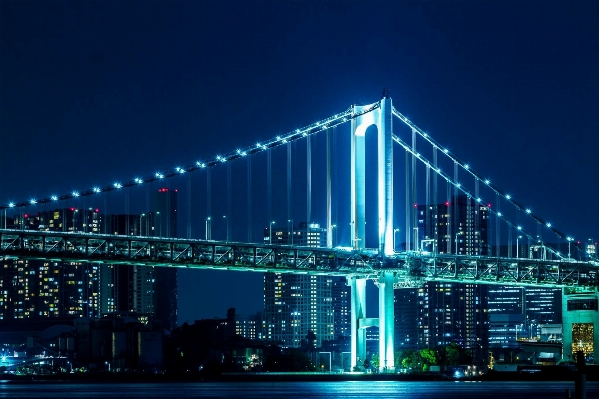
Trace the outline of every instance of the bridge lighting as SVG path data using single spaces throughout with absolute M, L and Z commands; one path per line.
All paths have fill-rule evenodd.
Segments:
M 305 133 L 304 131 L 302 135 L 304 136 L 302 137 L 304 137 L 308 136 L 307 135 L 306 131 Z
M 477 200 L 476 198 L 477 202 L 481 203 L 479 202 L 481 202 L 481 198 L 477 198 Z
M 549 228 L 551 228 L 552 224 L 551 226 L 551 223 L 547 223 L 546 226 Z
M 462 185 L 459 183 L 457 183 L 456 186 L 458 188 Z
M 58 199 L 58 197 L 54 195 L 52 196 L 51 197 L 52 202 L 53 201 L 57 201 Z
M 287 141 L 284 137 L 282 140 L 282 143 L 287 143 Z
M 160 173 L 157 172 L 155 175 L 158 179 L 163 179 L 164 177 L 164 175 Z
M 279 137 L 278 135 L 276 138 L 277 141 L 280 141 L 281 139 L 280 135 Z
M 467 164 L 465 164 L 464 167 L 467 171 L 469 169 L 469 165 Z
M 119 183 L 114 183 L 114 184 L 113 186 L 118 189 L 122 188 L 122 185 Z
M 446 154 L 449 152 L 448 149 L 444 149 L 443 152 Z
M 34 199 L 31 199 L 30 202 L 30 204 L 34 205 L 35 204 L 38 202 Z
M 486 179 L 485 181 L 484 179 L 484 183 L 488 185 L 489 183 L 490 185 L 490 180 Z
M 177 166 L 176 171 L 180 173 L 185 173 L 185 169 L 181 168 L 182 167 L 178 167 Z
M 517 230 L 520 231 L 522 230 L 522 227 L 521 226 L 517 226 Z
M 15 206 L 15 204 L 11 202 L 12 203 L 10 203 L 7 205 L 11 208 Z
M 511 200 L 511 195 L 507 194 L 506 197 L 508 200 Z
M 95 193 L 100 193 L 101 190 L 99 189 L 101 188 L 95 187 L 91 190 Z
M 73 197 L 79 197 L 79 193 L 75 191 L 72 193 Z
M 142 182 L 144 181 L 140 178 L 136 178 L 134 179 L 135 183 L 140 184 L 144 183 Z
M 503 213 L 499 212 L 496 214 L 500 217 L 503 215 L 501 214 Z
M 531 210 L 530 209 L 526 209 L 526 213 L 529 214 L 531 213 Z
M 425 138 L 429 136 L 425 133 L 423 133 L 423 137 Z

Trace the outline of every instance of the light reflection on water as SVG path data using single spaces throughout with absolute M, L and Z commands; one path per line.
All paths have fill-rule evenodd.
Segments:
M 345 381 L 343 382 L 221 382 L 181 383 L 52 383 L 42 382 L 20 383 L 4 382 L 0 383 L 0 398 L 163 398 L 171 397 L 186 398 L 363 398 L 373 398 L 447 399 L 488 398 L 531 399 L 535 398 L 552 399 L 564 399 L 566 389 L 574 390 L 574 382 L 469 382 L 441 381 L 419 382 L 379 381 Z M 587 383 L 587 398 L 599 397 L 599 383 Z

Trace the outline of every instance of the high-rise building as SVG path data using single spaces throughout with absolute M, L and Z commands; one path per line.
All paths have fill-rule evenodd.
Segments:
M 347 337 L 351 336 L 351 289 L 347 284 L 346 277 L 334 277 L 332 284 L 332 302 L 334 321 L 334 335 L 335 339 L 342 337 Z
M 416 289 L 400 289 L 395 292 L 395 310 L 396 340 L 397 346 L 416 348 L 434 347 L 455 342 L 471 350 L 475 357 L 482 358 L 487 344 L 487 315 L 486 311 L 487 289 L 484 285 L 438 282 L 431 281 Z M 416 210 L 416 236 L 415 249 L 442 254 L 477 255 L 488 255 L 489 205 L 481 204 L 466 195 L 459 195 L 442 204 L 417 205 Z
M 310 330 L 316 335 L 316 346 L 321 346 L 323 341 L 333 340 L 335 331 L 332 296 L 333 286 L 333 278 L 329 276 L 322 276 L 279 273 L 265 273 L 264 282 L 263 339 L 279 343 L 286 347 L 301 347 Z M 322 229 L 319 225 L 302 223 L 296 230 L 293 226 L 283 229 L 274 228 L 265 230 L 264 237 L 265 243 L 271 243 L 281 245 L 291 244 L 301 246 L 326 246 L 326 229 Z

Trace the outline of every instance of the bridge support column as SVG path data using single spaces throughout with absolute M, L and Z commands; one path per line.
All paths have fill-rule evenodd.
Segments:
M 378 132 L 378 181 L 377 185 L 378 191 L 378 249 L 381 254 L 390 255 L 394 253 L 393 242 L 393 154 L 392 103 L 391 98 L 386 96 L 381 99 L 379 107 L 356 117 L 352 121 L 351 162 L 351 246 L 356 249 L 362 249 L 366 247 L 365 242 L 366 231 L 365 227 L 366 217 L 366 189 L 365 134 L 368 127 L 372 125 L 376 125 Z M 354 113 L 358 114 L 371 108 L 374 104 L 364 106 L 354 106 Z
M 379 274 L 379 344 L 380 370 L 395 371 L 394 358 L 394 276 L 392 272 L 387 271 Z
M 362 329 L 360 320 L 365 319 L 366 303 L 366 278 L 348 277 L 348 284 L 351 289 L 351 372 L 356 365 L 361 365 L 366 358 L 366 331 L 363 327 Z

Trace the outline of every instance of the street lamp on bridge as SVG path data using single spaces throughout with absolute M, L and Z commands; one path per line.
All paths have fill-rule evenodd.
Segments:
M 519 258 L 519 239 L 523 238 L 522 237 L 521 235 L 519 236 L 517 236 L 516 241 L 517 241 L 516 246 L 516 258 Z
M 272 229 L 275 223 L 275 221 L 273 221 L 270 223 L 269 230 L 269 244 L 272 244 Z
M 568 236 L 567 238 L 568 244 L 568 259 L 571 260 L 571 243 L 573 240 L 573 238 Z
M 205 225 L 205 239 L 207 240 L 211 239 L 211 218 L 210 216 L 206 218 Z
M 394 230 L 393 228 L 393 251 L 396 252 L 396 233 L 400 231 L 400 229 L 399 228 L 395 228 Z
M 229 221 L 226 215 L 223 215 L 223 219 L 225 220 L 226 228 L 226 241 L 228 241 L 230 240 L 229 233 Z

